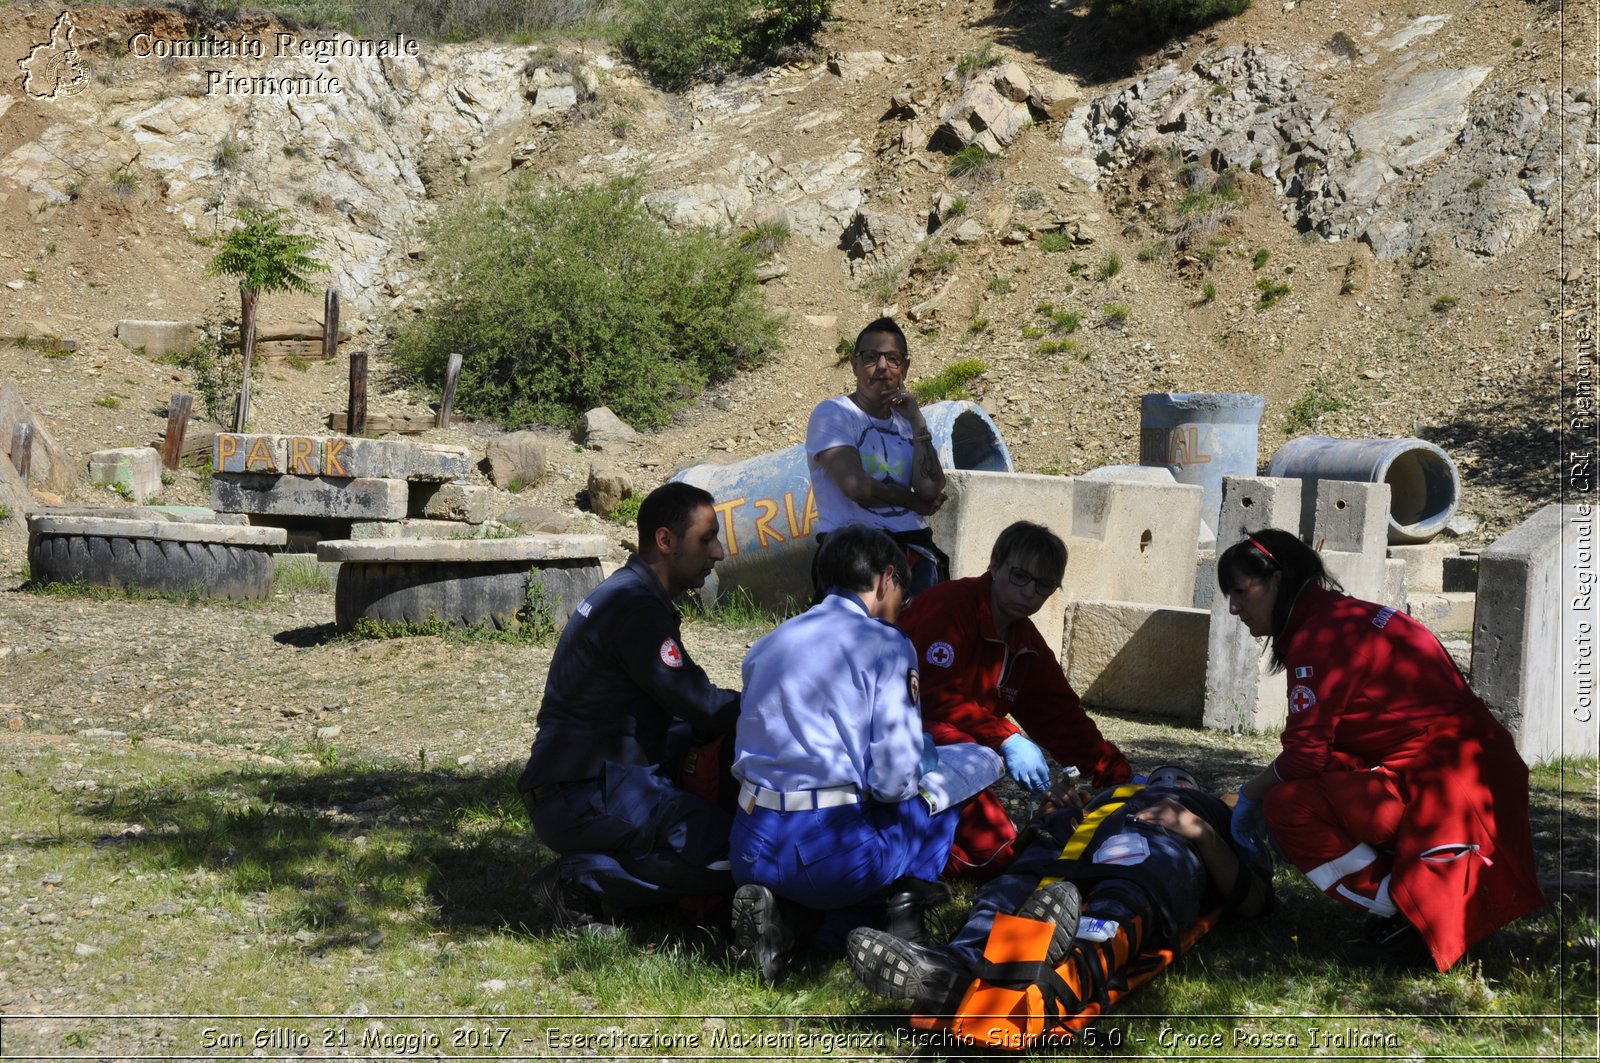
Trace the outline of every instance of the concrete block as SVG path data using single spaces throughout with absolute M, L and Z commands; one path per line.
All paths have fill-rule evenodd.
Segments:
M 958 579 L 987 572 L 992 545 L 1001 531 L 1015 521 L 1024 518 L 1050 528 L 1068 541 L 1069 553 L 1066 581 L 1074 580 L 1079 559 L 1073 557 L 1071 540 L 1074 478 L 1033 474 L 946 470 L 948 501 L 929 522 L 936 541 L 951 559 L 951 575 Z M 1070 594 L 1064 588 L 1052 596 L 1032 619 L 1048 646 L 1061 647 L 1065 612 Z
M 28 527 L 31 534 L 150 539 L 178 542 L 202 542 L 255 547 L 282 547 L 286 541 L 286 532 L 277 528 L 260 528 L 162 520 L 146 520 L 43 513 L 28 518 Z
M 11 381 L 0 382 L 0 450 L 9 458 L 14 425 L 25 423 L 32 426 L 33 432 L 29 461 L 30 467 L 27 485 L 32 490 L 42 490 L 59 495 L 69 494 L 74 477 L 74 466 L 48 431 L 43 421 L 30 410 Z
M 1217 552 L 1213 549 L 1203 549 L 1196 555 L 1193 607 L 1209 610 L 1219 594 L 1216 569 Z
M 1477 595 L 1469 592 L 1432 592 L 1410 595 L 1406 611 L 1438 635 L 1473 631 L 1474 619 Z
M 1067 637 L 1067 671 L 1070 682 L 1088 706 L 1134 711 L 1200 723 L 1204 712 L 1208 633 L 1212 617 L 1208 610 L 1113 601 L 1079 601 L 1072 605 Z
M 92 453 L 88 466 L 91 483 L 118 487 L 127 496 L 138 504 L 159 493 L 162 485 L 160 475 L 161 466 L 159 453 L 149 446 L 101 450 Z
M 1407 609 L 1410 593 L 1406 580 L 1406 566 L 1404 561 L 1391 558 L 1385 562 L 1385 581 L 1384 596 L 1380 601 L 1403 611 Z
M 1479 555 L 1475 553 L 1445 557 L 1442 567 L 1442 591 L 1476 591 L 1478 586 Z
M 444 444 L 412 443 L 409 469 L 405 477 L 411 481 L 447 481 L 467 478 L 472 472 L 471 453 L 467 447 Z
M 959 578 L 986 572 L 994 540 L 1005 527 L 1022 518 L 1050 527 L 1067 542 L 1069 558 L 1062 589 L 1032 619 L 1049 645 L 1061 647 L 1066 608 L 1080 600 L 1117 600 L 1188 607 L 1193 595 L 1195 545 L 1200 519 L 1201 489 L 1195 486 L 1123 480 L 1092 480 L 1044 475 L 954 470 L 946 473 L 950 499 L 930 523 L 936 540 L 951 557 L 953 575 Z
M 0 449 L 0 507 L 4 508 L 6 516 L 0 523 L 0 529 L 13 522 L 19 524 L 34 508 L 31 496 L 25 485 L 6 454 Z
M 186 352 L 195 346 L 202 337 L 202 328 L 199 322 L 160 320 L 137 320 L 125 319 L 117 322 L 114 331 L 114 337 L 131 349 L 143 348 L 146 354 L 153 357 L 179 352 Z
M 448 521 L 461 521 L 474 525 L 481 524 L 487 519 L 489 498 L 492 489 L 487 486 L 456 482 L 440 483 L 421 482 L 410 485 L 409 516 Z
M 1386 566 L 1390 488 L 1388 484 L 1321 480 L 1315 482 L 1316 496 L 1313 523 L 1308 540 L 1322 553 L 1324 562 L 1350 595 L 1369 601 L 1383 601 L 1386 587 Z
M 1229 731 L 1280 729 L 1286 717 L 1286 690 L 1281 677 L 1266 675 L 1266 661 L 1259 644 L 1229 611 L 1226 597 L 1218 593 L 1211 603 L 1203 722 L 1206 727 Z M 1239 541 L 1246 532 L 1273 526 L 1287 530 L 1297 528 L 1301 511 L 1300 480 L 1255 477 L 1224 477 L 1222 503 L 1217 530 L 1219 551 Z
M 249 433 L 218 433 L 213 439 L 213 469 L 220 473 L 282 474 L 288 470 L 288 436 Z M 320 460 L 316 468 L 320 473 Z
M 218 472 L 212 478 L 211 506 L 218 511 L 283 516 L 303 516 L 358 520 L 399 520 L 407 515 L 408 486 L 405 481 L 392 479 L 284 476 Z
M 356 541 L 378 539 L 446 539 L 485 538 L 496 524 L 470 524 L 454 520 L 426 519 L 407 519 L 400 521 L 352 521 L 349 538 Z
M 1392 560 L 1398 560 L 1404 563 L 1406 588 L 1414 593 L 1444 591 L 1443 572 L 1445 559 L 1459 554 L 1459 547 L 1450 543 L 1433 542 L 1421 544 L 1389 546 L 1388 557 Z
M 1558 757 L 1594 757 L 1600 750 L 1595 723 L 1596 615 L 1596 507 L 1588 503 L 1568 506 L 1549 504 L 1481 553 L 1471 666 L 1473 687 L 1516 738 L 1519 752 L 1531 763 Z

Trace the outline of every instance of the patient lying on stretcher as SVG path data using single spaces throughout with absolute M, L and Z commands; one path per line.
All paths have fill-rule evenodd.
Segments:
M 917 1025 L 944 1026 L 977 1043 L 1013 1048 L 1051 1031 L 1074 1030 L 1170 962 L 1225 914 L 1256 916 L 1272 906 L 1271 867 L 1236 844 L 1229 830 L 1230 810 L 1219 798 L 1203 791 L 1185 769 L 1169 766 L 1152 770 L 1146 782 L 1105 788 L 1086 802 L 1069 791 L 1053 791 L 1029 836 L 1029 843 L 1006 873 L 983 887 L 965 924 L 946 946 L 923 946 L 868 927 L 850 933 L 848 959 L 862 982 L 881 996 L 912 1001 L 914 1012 L 931 1017 Z M 1015 1016 L 1014 1023 L 995 1022 L 994 1015 Z

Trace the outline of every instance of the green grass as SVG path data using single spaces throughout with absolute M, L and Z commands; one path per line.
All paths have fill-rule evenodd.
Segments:
M 1107 327 L 1120 328 L 1124 326 L 1131 315 L 1131 307 L 1127 304 L 1114 302 L 1105 304 L 1103 308 L 1103 322 Z
M 955 70 L 957 76 L 963 80 L 982 70 L 999 64 L 1004 61 L 1004 56 L 996 52 L 991 44 L 986 43 L 980 49 L 965 53 L 957 59 Z
M 967 144 L 952 155 L 947 167 L 948 174 L 955 178 L 969 178 L 976 182 L 982 182 L 999 176 L 1000 168 L 998 158 L 989 154 L 981 146 L 974 144 Z
M 204 1029 L 247 1039 L 263 1025 L 309 1036 L 313 1054 L 358 1054 L 356 1039 L 369 1028 L 397 1037 L 436 1035 L 445 1057 L 587 1056 L 581 1048 L 551 1049 L 546 1038 L 603 1033 L 678 1039 L 676 1049 L 655 1048 L 647 1058 L 729 1057 L 773 1050 L 732 1047 L 733 1038 L 812 1037 L 811 1048 L 777 1047 L 784 1059 L 951 1058 L 945 1051 L 919 1052 L 895 1005 L 867 994 L 840 959 L 820 958 L 771 989 L 726 960 L 725 931 L 667 915 L 641 915 L 621 937 L 602 939 L 532 928 L 525 879 L 551 855 L 532 836 L 513 785 L 521 763 L 460 767 L 427 756 L 366 759 L 346 747 L 289 738 L 253 751 L 286 762 L 237 764 L 131 740 L 90 742 L 70 751 L 56 742 L 13 741 L 0 782 L 0 830 L 9 840 L 5 864 L 17 924 L 60 919 L 58 927 L 10 933 L 28 964 L 57 985 L 93 990 L 93 1008 L 58 1008 L 59 1016 L 7 1015 L 6 1049 L 17 1056 L 173 1057 L 198 1053 Z M 1363 1030 L 1382 1044 L 1330 1053 L 1325 1058 L 1594 1058 L 1594 954 L 1581 941 L 1596 930 L 1580 899 L 1553 906 L 1493 936 L 1450 972 L 1400 974 L 1343 967 L 1331 953 L 1360 930 L 1360 916 L 1322 896 L 1292 869 L 1278 868 L 1276 910 L 1259 919 L 1225 922 L 1095 1027 L 1096 1044 L 1005 1058 L 1297 1059 L 1317 1056 L 1312 1031 Z M 1573 868 L 1594 866 L 1594 768 L 1581 762 L 1533 772 L 1535 829 L 1556 830 L 1564 814 L 1576 825 L 1562 832 Z M 503 1040 L 498 1050 L 447 1047 L 459 1030 Z M 72 1013 L 167 1013 L 159 1024 L 74 1017 Z M 942 921 L 957 924 L 974 891 L 960 886 Z M 1261 1037 L 1295 1040 L 1292 1047 L 1247 1043 Z M 821 1038 L 854 1039 L 828 1053 Z M 73 954 L 79 944 L 99 951 L 87 959 Z
M 1266 264 L 1270 257 L 1270 252 L 1263 248 L 1255 252 L 1252 261 L 1252 268 L 1255 270 L 1261 270 Z
M 1292 291 L 1292 286 L 1287 282 L 1276 281 L 1267 277 L 1257 278 L 1255 285 L 1260 294 L 1258 300 L 1257 307 L 1264 309 L 1273 306 L 1283 297 Z
M 105 395 L 94 400 L 95 405 L 102 408 L 114 410 L 120 408 L 120 400 L 117 396 Z
M 781 221 L 764 221 L 756 224 L 749 230 L 741 234 L 738 240 L 738 245 L 754 254 L 759 261 L 766 261 L 773 257 L 789 239 L 792 233 L 789 225 Z
M 989 279 L 986 286 L 987 292 L 998 294 L 1009 294 L 1017 289 L 1014 278 L 1002 276 L 994 276 Z
M 635 525 L 639 510 L 643 500 L 643 495 L 633 494 L 621 500 L 609 517 L 613 522 L 627 526 Z
M 275 564 L 271 588 L 274 594 L 321 593 L 331 593 L 334 589 L 334 581 L 322 568 L 314 555 L 280 555 Z
M 1070 251 L 1074 246 L 1074 241 L 1070 233 L 1062 230 L 1053 230 L 1040 234 L 1038 244 L 1040 250 L 1049 253 L 1058 253 Z
M 980 359 L 963 359 L 951 363 L 934 376 L 912 384 L 911 389 L 918 403 L 923 404 L 940 400 L 971 397 L 966 386 L 975 378 L 987 371 L 989 365 Z
M 1107 281 L 1118 275 L 1122 269 L 1122 260 L 1116 252 L 1112 252 L 1103 258 L 1098 268 L 1097 275 L 1102 281 Z
M 1459 298 L 1453 295 L 1445 294 L 1438 297 L 1434 300 L 1431 307 L 1434 312 L 1442 313 L 1456 307 L 1459 303 Z
M 1284 431 L 1289 434 L 1313 427 L 1323 415 L 1344 410 L 1353 400 L 1352 389 L 1347 385 L 1338 384 L 1327 376 L 1319 376 L 1308 386 L 1306 391 L 1287 409 L 1284 420 Z

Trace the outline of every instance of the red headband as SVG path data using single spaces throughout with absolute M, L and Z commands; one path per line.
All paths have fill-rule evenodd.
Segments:
M 1252 545 L 1262 553 L 1270 561 L 1276 566 L 1281 567 L 1274 556 L 1265 546 L 1252 536 L 1247 534 L 1244 538 L 1244 541 Z

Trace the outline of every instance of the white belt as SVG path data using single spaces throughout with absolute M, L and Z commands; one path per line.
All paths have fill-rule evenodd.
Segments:
M 818 789 L 783 792 L 760 787 L 746 782 L 741 785 L 739 804 L 748 814 L 758 807 L 780 811 L 805 811 L 856 804 L 860 801 L 859 791 L 852 785 L 843 785 Z

